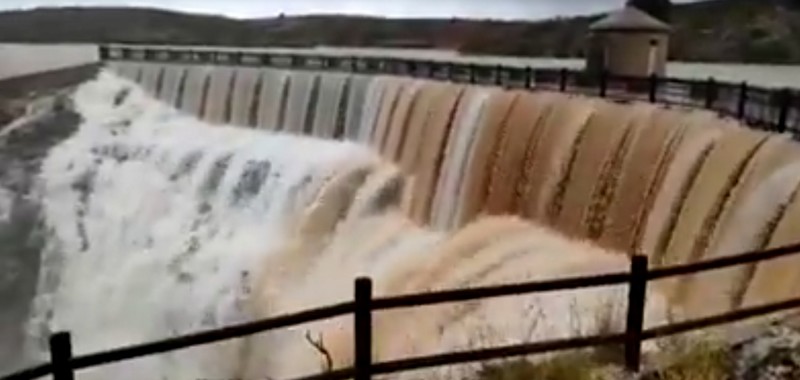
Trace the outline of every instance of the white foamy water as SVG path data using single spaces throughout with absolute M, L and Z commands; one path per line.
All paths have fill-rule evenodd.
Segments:
M 64 329 L 73 332 L 76 354 L 151 340 L 252 319 L 243 303 L 261 269 L 257 262 L 280 242 L 290 217 L 310 203 L 326 179 L 345 161 L 372 161 L 372 154 L 354 145 L 220 127 L 209 127 L 155 103 L 129 83 L 103 74 L 99 80 L 82 87 L 75 96 L 77 107 L 86 119 L 77 134 L 51 151 L 41 173 L 46 222 L 54 233 L 43 256 L 44 271 L 32 326 L 43 334 Z M 226 378 L 237 365 L 237 346 L 234 342 L 116 366 L 113 378 Z M 126 365 L 135 366 L 135 371 L 122 371 Z M 97 373 L 100 379 L 110 374 L 101 370 Z M 113 101 L 123 99 L 119 107 Z
M 11 211 L 13 204 L 13 198 L 14 194 L 10 191 L 0 186 L 0 222 L 6 222 L 10 217 Z
M 344 301 L 351 298 L 353 278 L 364 274 L 374 279 L 376 296 L 521 282 L 569 276 L 626 271 L 627 257 L 579 242 L 515 219 L 485 219 L 458 231 L 441 232 L 413 223 L 402 210 L 404 176 L 393 165 L 380 161 L 375 153 L 353 142 L 328 141 L 254 129 L 210 126 L 159 103 L 130 82 L 103 71 L 97 79 L 80 87 L 73 99 L 84 120 L 77 133 L 53 148 L 42 166 L 38 190 L 49 235 L 42 259 L 40 283 L 29 328 L 37 343 L 31 346 L 35 362 L 48 360 L 44 340 L 54 331 L 71 331 L 75 353 L 81 354 L 203 330 Z M 574 292 L 560 292 L 377 313 L 374 342 L 376 359 L 382 361 L 487 346 L 602 333 L 623 328 L 625 285 Z M 144 358 L 79 372 L 82 379 L 170 379 L 289 378 L 323 372 L 325 362 L 304 335 L 322 336 L 337 369 L 352 365 L 352 319 L 346 317 L 233 341 Z M 477 91 L 461 121 L 467 133 L 449 148 L 446 172 L 440 184 L 454 200 L 461 196 L 458 187 L 480 118 L 484 116 L 488 93 Z M 379 107 L 371 102 L 381 90 L 363 83 L 368 102 L 359 118 L 348 112 L 350 131 L 368 140 Z M 647 327 L 667 320 L 667 304 L 655 293 L 648 298 Z M 462 379 L 479 368 L 471 366 L 425 372 L 429 378 Z M 269 80 L 289 91 L 287 77 L 279 73 Z M 447 196 L 439 201 L 449 208 L 456 207 Z M 273 118 L 260 109 L 259 119 Z M 306 105 L 305 97 L 294 100 Z

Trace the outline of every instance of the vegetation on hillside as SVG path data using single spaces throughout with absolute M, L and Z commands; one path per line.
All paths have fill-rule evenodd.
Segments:
M 136 8 L 42 8 L 28 11 L 0 12 L 0 41 L 33 42 L 103 42 L 194 44 L 254 46 L 312 46 L 317 45 L 444 48 L 475 54 L 565 57 L 583 57 L 589 25 L 603 15 L 595 15 L 553 19 L 531 22 L 513 21 L 447 19 L 388 19 L 369 17 L 325 16 L 282 17 L 266 19 L 238 20 L 213 16 L 188 14 L 159 10 Z M 707 0 L 695 3 L 673 5 L 670 14 L 673 26 L 672 59 L 694 61 L 727 61 L 785 63 L 800 63 L 800 0 Z

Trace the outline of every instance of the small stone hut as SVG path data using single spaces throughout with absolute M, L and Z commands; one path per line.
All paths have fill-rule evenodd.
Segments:
M 654 74 L 661 76 L 665 75 L 666 63 L 668 58 L 670 26 L 663 22 L 632 6 L 627 6 L 622 9 L 611 13 L 590 26 L 589 49 L 587 56 L 587 72 L 597 74 L 605 68 L 611 75 L 619 75 L 645 77 Z

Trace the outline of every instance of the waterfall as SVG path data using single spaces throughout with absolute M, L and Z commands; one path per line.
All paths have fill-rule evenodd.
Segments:
M 52 146 L 35 172 L 35 192 L 25 195 L 39 203 L 44 240 L 28 329 L 30 361 L 48 360 L 43 340 L 53 331 L 71 330 L 77 354 L 264 318 L 350 299 L 355 276 L 373 277 L 376 296 L 522 282 L 628 270 L 628 254 L 646 254 L 654 266 L 680 264 L 796 242 L 800 212 L 797 144 L 785 136 L 749 130 L 734 121 L 706 112 L 636 103 L 620 104 L 579 95 L 507 89 L 392 76 L 223 66 L 116 63 L 72 93 L 70 105 L 81 119 L 79 128 Z M 386 360 L 487 346 L 621 331 L 624 324 L 625 285 L 396 310 L 375 314 L 375 360 Z M 352 318 L 345 317 L 80 372 L 80 378 L 286 378 L 324 371 L 326 362 L 305 336 L 321 337 L 336 369 L 352 364 Z M 788 298 L 800 287 L 795 257 L 720 272 L 656 282 L 649 287 L 646 326 Z M 396 375 L 462 379 L 480 368 L 467 365 Z M 0 182 L 0 221 L 14 209 L 17 193 Z M 658 348 L 650 341 L 647 353 Z
M 292 72 L 262 69 L 263 75 L 288 77 L 279 98 L 261 99 L 259 108 L 277 116 L 276 125 L 293 125 L 292 133 L 331 138 L 331 129 L 341 129 L 343 138 L 373 148 L 385 159 L 397 163 L 406 177 L 409 197 L 403 207 L 408 217 L 442 231 L 457 229 L 484 215 L 518 215 L 545 225 L 573 238 L 590 240 L 607 249 L 648 255 L 657 266 L 694 262 L 741 250 L 766 248 L 772 240 L 793 243 L 775 223 L 788 227 L 791 219 L 779 223 L 767 212 L 753 224 L 743 222 L 749 200 L 774 190 L 760 185 L 773 175 L 797 161 L 797 144 L 782 136 L 754 131 L 710 112 L 640 103 L 619 104 L 590 97 L 540 91 L 519 91 L 479 85 L 459 85 L 439 81 L 383 75 L 371 76 L 344 73 Z M 694 281 L 674 280 L 669 287 L 673 302 L 686 307 L 691 315 L 705 315 L 720 308 L 709 303 L 691 306 L 685 295 L 693 293 Z M 723 296 L 722 309 L 736 308 L 744 299 L 752 276 L 743 276 L 736 292 Z M 786 182 L 781 194 L 791 193 L 793 182 Z M 152 73 L 138 79 L 146 89 Z M 743 228 L 758 231 L 755 238 L 741 232 Z M 794 210 L 776 199 L 775 208 Z M 131 75 L 135 70 L 128 68 L 119 71 Z
M 97 79 L 80 87 L 73 95 L 74 110 L 84 119 L 78 130 L 49 151 L 38 174 L 37 196 L 41 199 L 47 238 L 41 253 L 41 274 L 29 324 L 29 351 L 33 361 L 47 360 L 46 337 L 56 331 L 71 331 L 76 355 L 259 319 L 349 299 L 353 278 L 362 275 L 373 277 L 377 296 L 566 276 L 621 271 L 628 266 L 623 256 L 580 243 L 520 219 L 486 219 L 451 235 L 416 224 L 405 213 L 403 206 L 409 184 L 397 166 L 383 162 L 375 151 L 358 144 L 204 123 L 156 100 L 133 83 L 103 71 Z M 376 349 L 381 360 L 473 347 L 479 338 L 493 344 L 598 333 L 604 329 L 620 330 L 624 318 L 624 285 L 601 289 L 523 296 L 524 302 L 492 301 L 376 314 Z M 250 378 L 302 376 L 322 370 L 319 354 L 305 339 L 306 330 L 323 337 L 337 367 L 352 365 L 352 342 L 346 317 L 271 333 L 80 371 L 80 378 Z M 654 291 L 648 324 L 663 323 L 668 316 L 666 305 Z M 422 311 L 430 317 L 415 335 L 396 334 L 413 329 L 403 324 Z M 516 315 L 514 322 L 485 336 L 493 321 L 502 319 L 499 309 Z M 477 368 L 460 366 L 451 372 L 431 371 L 431 375 L 453 379 Z M 567 255 L 558 261 L 543 259 L 557 252 Z M 418 88 L 401 95 L 413 98 Z M 489 99 L 484 91 L 477 101 Z
M 251 320 L 245 304 L 255 280 L 260 277 L 262 256 L 281 244 L 296 215 L 315 200 L 323 185 L 347 164 L 374 162 L 375 158 L 365 149 L 346 143 L 337 143 L 285 135 L 266 136 L 258 132 L 206 126 L 157 103 L 128 84 L 104 75 L 93 84 L 84 86 L 75 95 L 76 106 L 86 121 L 77 133 L 53 149 L 41 169 L 43 200 L 47 226 L 53 232 L 42 257 L 44 269 L 32 324 L 40 335 L 63 329 L 74 333 L 76 354 Z M 155 359 L 129 365 L 154 371 L 146 377 L 190 378 L 226 376 L 237 361 L 236 341 L 232 343 L 174 354 L 175 359 Z M 138 369 L 125 376 L 141 378 L 144 374 Z M 111 100 L 123 95 L 127 99 L 118 105 Z M 191 357 L 191 367 L 179 358 Z

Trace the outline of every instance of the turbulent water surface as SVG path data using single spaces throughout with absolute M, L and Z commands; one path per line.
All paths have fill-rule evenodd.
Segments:
M 285 70 L 130 63 L 115 63 L 113 69 L 138 82 L 151 94 L 213 124 L 233 123 L 245 127 L 353 141 L 371 147 L 384 159 L 396 163 L 407 178 L 409 192 L 402 208 L 412 219 L 443 232 L 462 227 L 482 215 L 517 215 L 553 228 L 573 238 L 587 239 L 614 251 L 646 254 L 659 266 L 691 262 L 751 250 L 795 243 L 798 173 L 791 169 L 800 157 L 792 136 L 755 131 L 708 111 L 636 103 L 621 105 L 599 99 L 541 91 L 532 92 L 391 76 Z M 796 258 L 790 258 L 696 276 L 687 281 L 664 281 L 669 299 L 693 316 L 704 316 L 714 312 L 786 298 L 800 279 Z M 320 128 L 323 121 L 337 125 Z M 174 87 L 181 96 L 172 97 Z
M 24 352 L 26 364 L 47 360 L 46 337 L 54 331 L 71 330 L 79 354 L 262 318 L 350 299 L 355 276 L 372 276 L 378 296 L 624 271 L 628 268 L 627 252 L 649 254 L 654 265 L 668 265 L 794 242 L 798 213 L 798 149 L 789 137 L 751 131 L 709 113 L 635 104 L 626 106 L 583 97 L 392 77 L 201 66 L 119 64 L 77 89 L 68 102 L 0 132 L 4 139 L 0 199 L 0 238 L 6 247 L 0 259 L 0 292 L 11 300 L 2 311 L 0 365 L 11 369 L 22 362 L 15 352 Z M 375 317 L 375 357 L 382 361 L 462 349 L 622 330 L 625 312 L 626 287 L 617 286 L 486 300 L 379 313 Z M 84 378 L 288 378 L 323 371 L 329 364 L 308 339 L 322 341 L 336 369 L 352 364 L 352 320 L 347 317 L 80 372 Z M 791 258 L 783 263 L 768 263 L 651 285 L 646 326 L 783 298 L 797 288 L 800 273 Z M 425 376 L 464 378 L 479 368 L 462 366 L 426 371 Z
M 49 237 L 42 256 L 43 268 L 32 326 L 37 336 L 65 328 L 76 334 L 75 352 L 147 340 L 247 320 L 249 315 L 242 309 L 254 277 L 259 277 L 261 256 L 282 241 L 281 229 L 311 201 L 325 180 L 343 165 L 374 159 L 365 149 L 349 144 L 334 144 L 288 136 L 265 136 L 258 133 L 226 128 L 209 128 L 145 98 L 143 94 L 105 78 L 98 84 L 85 86 L 75 94 L 77 110 L 86 119 L 77 133 L 50 151 L 41 168 L 41 195 Z M 219 359 L 216 370 L 223 371 L 226 360 Z
M 377 294 L 394 294 L 625 269 L 625 258 L 569 239 L 515 218 L 488 219 L 453 236 L 416 225 L 403 211 L 412 191 L 401 172 L 365 145 L 205 124 L 155 100 L 132 83 L 105 72 L 73 93 L 70 102 L 4 130 L 6 163 L 0 202 L 4 243 L 2 289 L 10 308 L 3 308 L 3 366 L 8 370 L 47 359 L 46 338 L 52 332 L 66 330 L 74 335 L 74 352 L 79 354 L 242 322 L 351 298 L 352 279 L 361 274 L 374 277 Z M 493 344 L 590 333 L 621 327 L 624 287 L 603 290 L 499 300 L 462 306 L 434 307 L 376 316 L 376 356 L 387 359 Z M 323 339 L 337 367 L 351 364 L 352 340 L 346 318 L 328 322 L 82 371 L 81 378 L 286 378 L 325 370 L 321 355 L 306 339 L 307 331 Z M 666 317 L 664 304 L 655 302 L 650 313 L 654 324 Z M 467 368 L 435 372 L 444 377 L 460 377 Z M 544 257 L 561 251 L 576 253 L 556 262 Z M 421 311 L 428 322 L 406 325 Z M 371 116 L 365 113 L 356 125 L 363 126 Z

